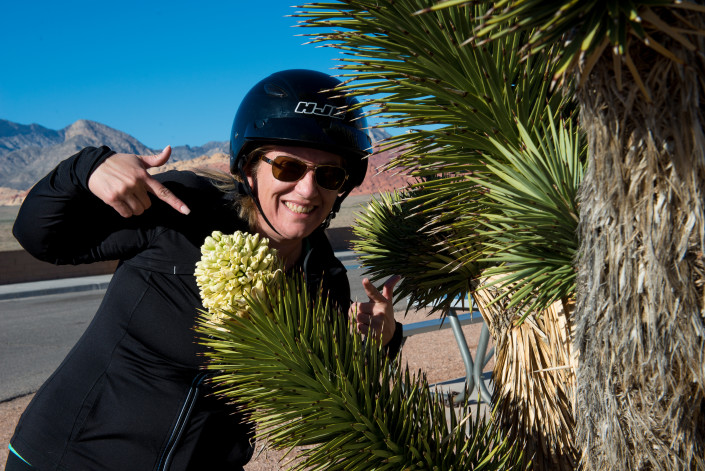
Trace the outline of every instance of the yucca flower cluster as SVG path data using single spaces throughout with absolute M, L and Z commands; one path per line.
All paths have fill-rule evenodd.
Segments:
M 203 304 L 211 316 L 210 321 L 216 324 L 221 323 L 224 312 L 235 316 L 246 317 L 248 309 L 246 297 L 259 297 L 263 295 L 265 286 L 278 278 L 282 272 L 276 249 L 269 248 L 269 239 L 254 234 L 238 231 L 228 236 L 219 231 L 215 231 L 206 238 L 201 248 L 202 258 L 196 265 L 195 275 Z

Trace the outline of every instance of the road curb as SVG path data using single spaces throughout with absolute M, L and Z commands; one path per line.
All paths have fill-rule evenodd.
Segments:
M 97 275 L 84 277 L 66 278 L 0 285 L 0 300 L 7 300 L 74 292 L 106 289 L 112 277 L 112 273 L 107 275 Z M 335 251 L 336 257 L 349 269 L 359 268 L 357 260 L 358 254 L 352 251 Z
M 6 300 L 65 293 L 106 289 L 113 275 L 102 275 L 77 278 L 71 278 L 4 285 L 0 285 L 0 300 Z

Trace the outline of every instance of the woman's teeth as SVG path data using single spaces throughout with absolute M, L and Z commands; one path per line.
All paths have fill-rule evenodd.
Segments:
M 284 202 L 285 206 L 292 211 L 296 213 L 305 214 L 310 213 L 315 208 L 312 206 L 303 206 L 289 202 Z

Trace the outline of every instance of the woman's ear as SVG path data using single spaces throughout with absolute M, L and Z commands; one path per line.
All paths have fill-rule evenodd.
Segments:
M 247 163 L 244 169 L 245 176 L 246 176 L 250 187 L 254 195 L 258 194 L 257 193 L 257 173 L 260 167 L 261 162 L 258 157 L 251 157 Z
M 257 186 L 256 181 L 257 183 L 256 173 L 258 166 L 256 165 L 248 165 L 245 170 L 245 174 L 246 176 L 253 195 L 257 195 Z

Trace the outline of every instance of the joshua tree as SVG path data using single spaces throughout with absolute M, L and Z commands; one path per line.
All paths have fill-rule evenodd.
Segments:
M 641 468 L 676 469 L 704 467 L 704 354 L 703 271 L 703 139 L 700 97 L 703 86 L 703 25 L 705 8 L 700 3 L 675 1 L 550 2 L 526 0 L 507 0 L 496 2 L 444 2 L 433 9 L 468 3 L 476 7 L 448 13 L 452 26 L 419 13 L 416 25 L 405 22 L 404 6 L 422 7 L 421 2 L 343 2 L 346 6 L 327 4 L 323 7 L 339 12 L 316 18 L 317 24 L 345 28 L 322 37 L 340 41 L 336 46 L 354 53 L 344 66 L 357 81 L 381 76 L 367 91 L 392 94 L 377 102 L 391 103 L 380 110 L 398 123 L 435 122 L 454 125 L 396 140 L 413 144 L 407 154 L 396 161 L 422 176 L 445 170 L 455 176 L 464 170 L 449 163 L 448 154 L 470 155 L 475 149 L 486 156 L 495 155 L 491 148 L 464 138 L 461 131 L 483 130 L 511 147 L 513 132 L 499 123 L 508 116 L 495 101 L 512 97 L 518 82 L 511 73 L 495 74 L 493 67 L 516 53 L 524 63 L 556 58 L 551 78 L 569 95 L 575 86 L 581 126 L 589 138 L 588 172 L 581 188 L 576 327 L 576 345 L 579 349 L 577 435 L 586 469 Z M 545 307 L 543 293 L 556 293 L 551 284 L 519 283 L 524 271 L 513 256 L 522 244 L 536 244 L 486 232 L 478 252 L 472 248 L 479 239 L 465 230 L 461 244 L 447 243 L 449 253 L 469 254 L 463 260 L 511 263 L 484 271 L 484 275 L 513 270 L 515 278 L 505 278 L 504 293 L 525 308 L 523 295 L 540 302 L 528 307 Z M 458 211 L 457 196 L 472 194 L 458 189 L 469 180 L 491 190 L 488 198 L 502 205 L 517 199 L 497 200 L 492 180 L 472 179 L 448 179 L 424 185 L 433 194 L 416 202 L 443 201 L 436 206 L 438 216 L 428 228 L 440 233 L 439 227 L 458 229 L 480 211 Z M 461 90 L 469 95 L 478 89 L 485 93 L 483 103 L 495 113 L 478 113 L 482 106 L 459 107 L 460 98 L 447 96 L 450 90 Z M 438 49 L 443 39 L 455 44 L 459 30 L 466 38 L 465 53 Z M 505 219 L 501 230 L 525 235 L 518 221 Z M 569 284 L 573 276 L 554 270 L 554 282 Z M 482 50 L 492 50 L 495 61 L 475 62 Z M 389 10 L 399 18 L 394 25 L 379 20 Z M 534 261 L 554 259 L 556 244 Z M 538 125 L 514 111 L 518 122 L 529 127 Z M 487 248 L 495 247 L 501 255 L 487 258 Z M 435 139 L 432 143 L 415 140 L 420 136 Z M 483 124 L 472 118 L 483 115 Z M 330 21 L 331 15 L 346 21 Z
M 577 443 L 582 444 L 584 469 L 705 469 L 705 313 L 703 309 L 703 274 L 705 147 L 701 98 L 703 94 L 705 8 L 701 2 L 662 1 L 554 2 L 498 1 L 482 33 L 498 37 L 508 31 L 515 35 L 516 25 L 533 30 L 526 52 L 532 55 L 557 42 L 563 44 L 557 81 L 573 74 L 578 82 L 576 95 L 580 108 L 580 122 L 589 139 L 589 164 L 580 192 L 580 229 L 575 342 L 579 352 L 578 382 Z
M 312 300 L 301 280 L 290 278 L 281 281 L 276 288 L 260 295 L 235 309 L 217 312 L 215 324 L 212 312 L 204 313 L 199 329 L 210 350 L 210 368 L 220 372 L 214 380 L 220 384 L 220 392 L 248 409 L 257 423 L 260 436 L 266 436 L 273 446 L 283 449 L 298 447 L 296 469 L 368 471 L 373 470 L 469 470 L 506 471 L 522 469 L 521 449 L 508 440 L 494 422 L 487 422 L 478 415 L 472 419 L 467 401 L 456 409 L 451 402 L 449 415 L 442 396 L 432 394 L 423 376 L 413 376 L 398 363 L 387 363 L 378 342 L 361 340 L 330 306 Z

